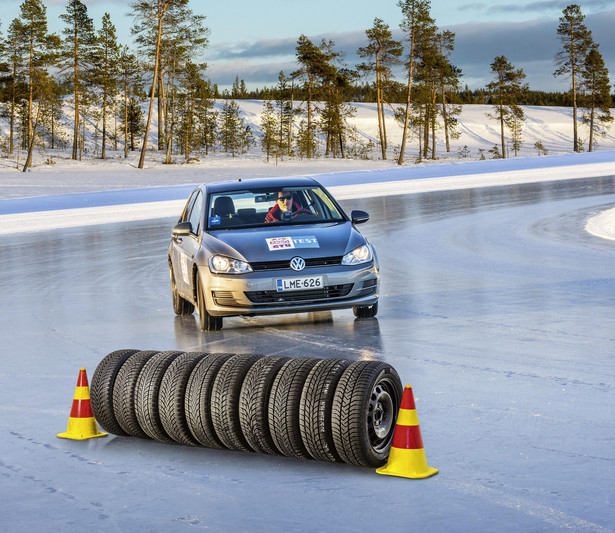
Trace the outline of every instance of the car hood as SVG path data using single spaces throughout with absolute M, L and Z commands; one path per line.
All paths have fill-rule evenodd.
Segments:
M 250 262 L 261 262 L 283 260 L 298 256 L 309 258 L 341 256 L 366 242 L 364 237 L 353 227 L 350 221 L 342 223 L 267 227 L 216 231 L 205 234 L 204 243 L 210 253 L 217 253 L 230 256 Z

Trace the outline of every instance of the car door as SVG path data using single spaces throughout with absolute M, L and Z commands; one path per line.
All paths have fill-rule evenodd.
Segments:
M 192 195 L 183 214 L 179 222 L 190 222 L 192 229 L 189 235 L 175 235 L 173 238 L 173 255 L 172 260 L 175 278 L 177 288 L 181 295 L 191 300 L 193 295 L 192 278 L 192 271 L 194 262 L 194 258 L 200 247 L 200 234 L 203 218 L 203 212 L 204 196 L 201 190 L 196 190 Z

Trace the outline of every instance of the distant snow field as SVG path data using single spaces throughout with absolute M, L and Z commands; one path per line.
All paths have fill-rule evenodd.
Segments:
M 437 131 L 436 160 L 424 160 L 418 164 L 418 138 L 412 133 L 407 145 L 405 166 L 399 167 L 395 161 L 402 130 L 392 117 L 392 110 L 387 108 L 388 160 L 381 160 L 376 149 L 371 160 L 318 158 L 310 160 L 289 159 L 266 163 L 258 139 L 263 102 L 252 100 L 238 101 L 244 119 L 256 136 L 257 144 L 250 153 L 233 158 L 219 151 L 212 155 L 194 154 L 200 160 L 186 165 L 182 156 L 176 155 L 173 166 L 162 164 L 162 156 L 153 150 L 147 154 L 145 169 L 137 169 L 138 152 L 131 152 L 125 160 L 122 151 L 114 151 L 108 142 L 106 162 L 97 158 L 100 135 L 91 134 L 87 142 L 88 150 L 82 161 L 70 160 L 67 153 L 50 150 L 35 153 L 34 166 L 27 173 L 17 172 L 17 153 L 11 158 L 0 158 L 0 234 L 179 215 L 185 200 L 185 186 L 206 182 L 253 177 L 310 175 L 318 178 L 340 199 L 502 185 L 615 175 L 615 127 L 611 128 L 593 153 L 571 154 L 572 118 L 570 108 L 525 106 L 524 143 L 516 158 L 508 146 L 509 158 L 492 160 L 488 151 L 500 142 L 499 124 L 485 116 L 493 107 L 486 105 L 464 105 L 458 119 L 459 138 L 451 140 L 451 151 L 446 153 L 443 132 Z M 377 117 L 375 104 L 354 104 L 356 115 L 348 121 L 360 139 L 377 141 Z M 587 220 L 586 230 L 598 237 L 615 240 L 615 207 Z M 164 200 L 148 201 L 147 189 L 183 185 L 181 196 L 175 194 Z M 126 191 L 109 205 L 97 205 L 97 191 Z M 58 200 L 53 208 L 35 207 L 42 204 L 24 198 L 56 195 Z M 63 136 L 69 140 L 72 131 L 70 109 L 67 105 Z M 154 147 L 156 142 L 157 121 L 154 117 L 148 144 Z M 8 125 L 5 118 L 0 118 L 0 138 L 8 136 Z M 588 128 L 579 124 L 580 139 L 587 145 Z M 538 157 L 536 142 L 541 143 L 549 155 Z M 79 193 L 90 195 L 76 201 L 74 195 Z M 18 210 L 10 199 L 21 202 Z M 22 165 L 25 157 L 23 151 L 19 154 Z M 216 105 L 220 109 L 225 102 L 219 101 Z

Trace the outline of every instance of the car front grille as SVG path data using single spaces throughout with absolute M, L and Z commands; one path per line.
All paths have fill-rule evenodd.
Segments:
M 296 303 L 310 301 L 314 302 L 336 298 L 342 298 L 348 295 L 352 288 L 353 284 L 338 285 L 328 286 L 320 289 L 282 292 L 274 291 L 253 291 L 245 293 L 248 299 L 255 304 L 259 304 L 292 305 Z
M 251 262 L 250 265 L 253 271 L 260 271 L 281 270 L 290 269 L 290 260 L 280 260 L 282 261 Z M 342 256 L 334 256 L 332 257 L 310 258 L 305 258 L 306 268 L 312 267 L 333 266 L 341 266 Z

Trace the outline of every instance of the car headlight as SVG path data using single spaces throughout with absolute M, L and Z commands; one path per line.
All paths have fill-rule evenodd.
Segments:
M 355 265 L 364 263 L 368 262 L 372 260 L 372 255 L 370 247 L 366 245 L 362 245 L 348 253 L 342 258 L 342 265 Z
M 210 256 L 209 263 L 210 269 L 213 273 L 234 274 L 242 274 L 252 272 L 251 266 L 246 262 L 219 255 Z

